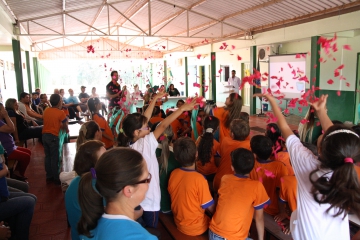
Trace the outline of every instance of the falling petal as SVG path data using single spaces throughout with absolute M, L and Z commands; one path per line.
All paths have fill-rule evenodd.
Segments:
M 332 84 L 335 82 L 331 79 L 330 79 L 326 82 L 331 85 Z
M 341 91 L 339 89 L 337 92 L 338 97 L 339 96 L 341 95 Z
M 347 50 L 351 50 L 351 46 L 349 45 L 343 45 L 343 49 Z

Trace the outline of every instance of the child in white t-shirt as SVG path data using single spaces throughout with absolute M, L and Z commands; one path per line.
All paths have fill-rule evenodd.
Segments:
M 321 125 L 325 133 L 319 140 L 318 147 L 319 157 L 317 158 L 311 151 L 307 149 L 293 133 L 277 105 L 275 98 L 267 94 L 263 95 L 259 94 L 255 95 L 258 96 L 268 98 L 275 115 L 278 119 L 278 123 L 286 143 L 290 156 L 291 161 L 297 180 L 298 195 L 297 196 L 297 210 L 293 212 L 291 216 L 290 227 L 293 239 L 297 240 L 316 239 L 350 239 L 348 216 L 347 216 L 349 209 L 360 217 L 360 187 L 355 169 L 353 163 L 360 161 L 360 140 L 358 135 L 353 131 L 343 125 L 333 125 L 327 114 L 326 105 L 327 95 L 322 95 L 317 102 L 312 103 L 312 106 L 316 111 L 321 123 Z
M 156 95 L 143 115 L 136 113 L 130 114 L 126 116 L 122 123 L 122 127 L 118 136 L 118 146 L 127 146 L 140 152 L 147 163 L 148 170 L 152 175 L 153 179 L 149 185 L 149 189 L 146 194 L 145 198 L 140 205 L 144 210 L 143 219 L 147 227 L 151 227 L 156 228 L 158 223 L 158 216 L 160 209 L 160 202 L 161 196 L 160 189 L 159 170 L 159 166 L 156 154 L 156 150 L 158 146 L 158 139 L 169 125 L 181 115 L 185 111 L 193 110 L 196 103 L 196 99 L 193 99 L 191 103 L 185 104 L 171 115 L 163 120 L 154 131 L 150 133 L 150 129 L 148 125 L 148 122 L 151 117 L 153 110 L 158 99 L 161 99 L 167 93 L 161 92 Z

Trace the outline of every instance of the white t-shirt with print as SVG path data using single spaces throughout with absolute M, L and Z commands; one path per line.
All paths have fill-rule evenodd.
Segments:
M 160 205 L 161 195 L 160 191 L 159 170 L 159 166 L 158 161 L 156 157 L 156 148 L 158 147 L 158 143 L 153 133 L 152 132 L 143 138 L 137 140 L 134 144 L 130 145 L 130 149 L 131 148 L 141 153 L 143 157 L 147 164 L 148 170 L 151 173 L 152 177 L 151 181 L 149 185 L 149 188 L 146 194 L 145 198 L 141 204 L 140 204 L 144 211 L 160 211 Z
M 302 145 L 299 139 L 294 135 L 292 135 L 287 138 L 286 143 L 297 181 L 297 210 L 292 213 L 290 226 L 292 236 L 294 240 L 310 240 L 314 239 L 319 240 L 343 240 L 350 239 L 348 216 L 343 219 L 343 214 L 337 217 L 333 217 L 336 211 L 333 209 L 326 213 L 327 210 L 330 206 L 330 204 L 320 204 L 315 201 L 311 192 L 312 184 L 309 179 L 310 172 L 320 167 L 320 163 L 312 152 Z M 325 174 L 330 178 L 332 173 L 331 170 L 320 170 L 315 174 L 319 177 Z

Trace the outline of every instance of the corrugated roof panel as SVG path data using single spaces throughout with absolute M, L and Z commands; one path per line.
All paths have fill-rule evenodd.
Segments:
M 149 25 L 148 16 L 148 4 L 145 4 L 144 7 L 141 8 L 140 11 L 136 12 L 137 13 L 133 15 L 130 20 L 137 24 L 143 31 L 147 30 Z M 133 24 L 129 21 L 125 21 L 127 22 L 123 25 L 128 27 L 132 25 Z
M 158 32 L 158 34 L 165 35 L 171 35 L 180 33 L 186 31 L 186 14 L 183 13 L 175 19 L 169 24 L 163 28 Z
M 106 5 L 99 15 L 94 24 L 95 27 L 100 28 L 108 28 L 108 13 Z M 123 16 L 116 11 L 116 10 L 109 6 L 109 13 L 110 27 L 115 26 L 116 23 L 123 19 Z
M 221 23 L 218 23 L 208 28 L 206 27 L 202 29 L 197 30 L 190 33 L 191 36 L 198 37 L 221 37 Z
M 90 7 L 95 6 L 100 6 L 103 2 L 103 0 L 65 0 L 65 10 L 68 11 L 74 10 L 77 9 Z M 63 1 L 58 1 L 61 2 Z
M 30 0 L 25 0 L 21 1 L 17 0 L 7 0 L 7 2 L 9 6 L 19 20 L 33 18 L 45 15 L 47 15 L 61 12 L 62 10 L 62 1 L 52 1 L 34 0 L 28 1 Z
M 213 21 L 212 19 L 205 17 L 201 15 L 190 12 L 189 13 L 189 27 L 190 29 L 199 27 L 200 26 L 208 23 Z M 187 22 L 183 23 L 185 25 L 186 23 Z
M 200 0 L 165 0 L 165 2 L 167 2 L 171 5 L 175 5 L 173 4 L 180 6 L 184 8 L 188 8 L 192 5 L 199 1 Z M 179 10 L 179 9 L 180 8 L 176 9 Z
M 242 1 L 230 1 L 232 2 L 221 0 L 223 1 L 215 0 L 209 0 L 204 3 L 197 6 L 193 9 L 194 11 L 203 13 L 218 19 L 221 19 L 229 15 L 233 14 L 237 12 L 242 11 L 263 3 L 263 1 L 256 0 L 248 1 L 240 0 Z
M 85 10 L 70 13 L 68 14 L 88 24 L 91 24 L 95 17 L 99 9 L 100 8 L 93 8 Z M 67 19 L 69 18 L 67 15 Z
M 35 20 L 33 22 L 29 22 L 29 29 L 30 33 L 33 33 L 39 31 L 37 30 L 38 28 L 42 29 L 43 27 L 33 23 L 37 23 L 40 24 L 57 32 L 62 33 L 63 31 L 63 22 L 62 15 L 59 15 L 51 17 Z M 27 29 L 27 25 L 24 21 L 23 25 L 25 29 Z

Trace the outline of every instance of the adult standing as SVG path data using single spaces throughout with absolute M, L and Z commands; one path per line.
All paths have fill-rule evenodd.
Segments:
M 172 96 L 180 96 L 180 93 L 177 88 L 174 88 L 174 84 L 170 84 L 168 91 L 169 95 Z
M 236 71 L 234 70 L 232 70 L 232 75 L 228 80 L 228 82 L 229 86 L 233 86 L 234 87 L 230 89 L 230 92 L 234 92 L 238 94 L 239 94 L 239 90 L 241 83 L 241 81 L 239 77 L 236 77 Z
M 109 110 L 110 110 L 117 106 L 119 106 L 120 97 L 119 97 L 121 93 L 121 87 L 119 83 L 118 82 L 118 72 L 116 71 L 112 71 L 111 74 L 111 79 L 112 79 L 106 86 L 106 96 L 108 97 L 109 101 L 109 106 L 108 104 Z

